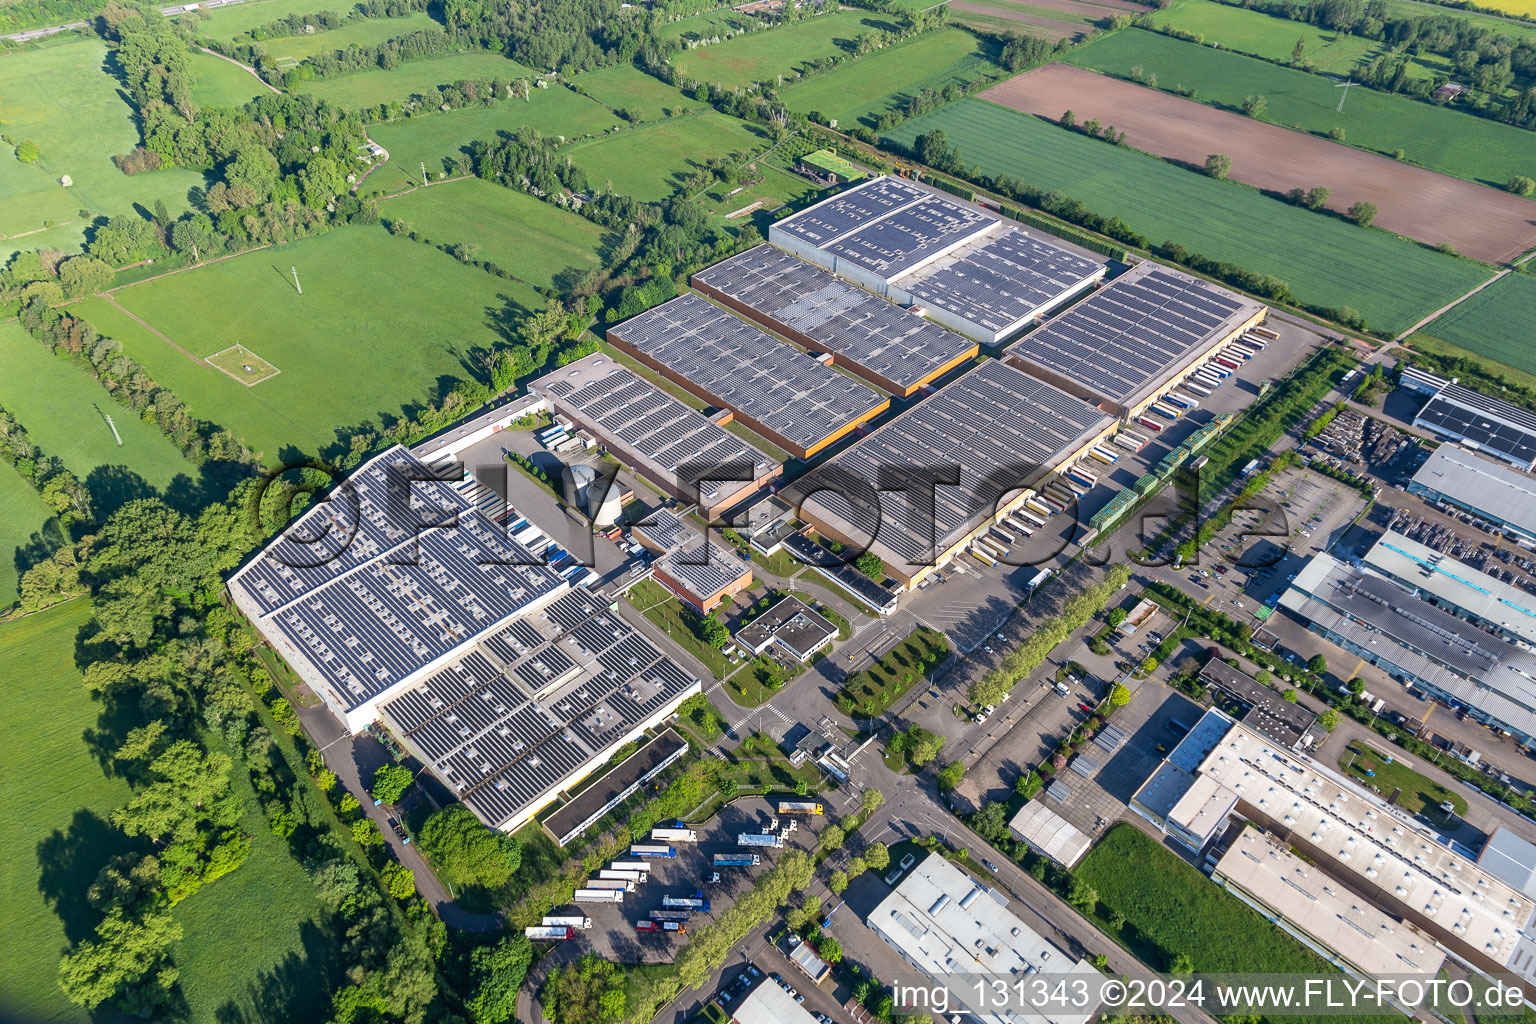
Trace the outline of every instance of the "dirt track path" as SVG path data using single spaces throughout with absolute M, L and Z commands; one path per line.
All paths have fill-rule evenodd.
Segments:
M 1056 120 L 1064 110 L 1073 109 L 1079 125 L 1093 117 L 1126 133 L 1126 144 L 1149 153 L 1199 167 L 1212 152 L 1231 156 L 1231 179 L 1281 194 L 1293 188 L 1328 187 L 1333 193 L 1327 208 L 1341 213 L 1358 200 L 1378 206 L 1375 226 L 1432 245 L 1449 242 L 1461 254 L 1494 263 L 1505 263 L 1536 246 L 1536 202 L 1487 187 L 1072 66 L 1051 63 L 987 90 L 982 97 L 1012 108 Z

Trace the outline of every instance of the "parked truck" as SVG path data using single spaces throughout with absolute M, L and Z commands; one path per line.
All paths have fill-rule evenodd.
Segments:
M 631 880 L 618 879 L 590 878 L 586 884 L 589 889 L 613 889 L 631 892 L 635 891 L 637 883 Z
M 784 848 L 784 839 L 776 834 L 766 833 L 741 833 L 738 837 L 738 847 Z
M 664 896 L 662 902 L 664 908 L 685 909 L 706 912 L 710 911 L 711 901 L 705 897 L 703 890 L 698 890 L 692 896 L 684 897 Z
M 674 858 L 676 854 L 675 849 L 669 845 L 653 844 L 632 844 L 629 851 L 632 856 L 647 858 Z
M 625 892 L 621 889 L 583 888 L 574 891 L 573 900 L 577 903 L 623 903 Z
M 719 853 L 714 855 L 713 861 L 714 867 L 734 867 L 739 866 L 748 867 L 760 865 L 760 856 L 756 854 L 736 853 Z
M 639 859 L 635 860 L 612 861 L 608 865 L 608 869 L 622 871 L 626 870 L 635 871 L 648 872 L 651 867 L 649 861 Z
M 681 909 L 653 909 L 648 912 L 650 919 L 658 921 L 678 921 L 687 922 L 690 918 L 693 911 Z
M 653 828 L 650 837 L 653 841 L 662 842 L 697 842 L 697 831 L 681 828 Z
M 823 804 L 812 801 L 782 801 L 778 802 L 778 812 L 781 816 L 794 815 L 807 815 L 818 816 L 823 814 Z
M 579 916 L 546 916 L 542 918 L 541 924 L 545 926 L 558 927 L 565 927 L 577 930 L 589 930 L 591 926 L 591 917 Z
M 625 870 L 601 869 L 598 874 L 599 880 L 618 880 L 638 883 L 648 881 L 648 873 L 643 871 Z
M 530 926 L 525 928 L 525 936 L 531 940 L 540 941 L 560 941 L 575 937 L 572 929 L 561 926 Z

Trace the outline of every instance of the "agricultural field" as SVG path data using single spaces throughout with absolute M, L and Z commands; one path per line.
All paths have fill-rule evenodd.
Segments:
M 199 34 L 212 39 L 229 41 L 256 28 L 287 17 L 291 14 L 301 15 L 324 12 L 347 13 L 357 6 L 356 0 L 246 0 L 240 4 L 199 12 Z
M 681 112 L 697 111 L 705 106 L 703 102 L 684 95 L 680 90 L 630 65 L 621 65 L 580 74 L 571 82 L 599 102 L 615 110 L 627 110 L 639 121 L 655 120 Z
M 1448 242 L 1460 253 L 1489 262 L 1509 261 L 1536 245 L 1536 204 L 1506 191 L 1496 190 L 1358 149 L 1073 66 L 1056 62 L 1013 78 L 984 92 L 982 97 L 1015 109 L 1054 120 L 1071 108 L 1080 124 L 1093 119 L 1124 132 L 1127 145 L 1197 168 L 1211 152 L 1231 157 L 1230 178 L 1275 194 L 1321 186 L 1332 190 L 1326 207 L 1342 216 L 1357 200 L 1377 205 L 1376 226 L 1433 246 Z
M 61 458 L 68 469 L 87 485 L 98 515 L 109 514 L 128 500 L 164 491 L 179 477 L 183 488 L 198 472 L 157 428 L 111 400 L 103 387 L 76 366 L 50 352 L 14 323 L 0 324 L 0 388 L 0 405 L 17 418 L 45 453 Z M 119 447 L 113 433 L 113 425 L 124 443 Z M 28 524 L 36 529 L 41 520 Z
M 610 137 L 573 146 L 569 152 L 574 163 L 586 171 L 593 186 L 606 190 L 610 184 L 617 191 L 646 201 L 662 200 L 677 191 L 683 179 L 712 157 L 759 148 L 763 141 L 760 130 L 739 120 L 711 111 L 619 132 Z
M 380 17 L 351 21 L 331 31 L 272 39 L 263 43 L 271 57 L 303 60 L 321 53 L 344 50 L 353 45 L 368 48 L 413 32 L 426 30 L 439 32 L 442 26 L 423 11 L 398 18 Z
M 423 90 L 451 84 L 462 79 L 500 77 L 511 79 L 530 78 L 534 73 L 528 68 L 497 53 L 474 50 L 430 59 L 409 61 L 392 70 L 376 70 L 307 81 L 300 84 L 299 90 L 347 109 L 365 109 L 394 101 L 404 101 Z
M 578 138 L 603 134 L 623 123 L 605 107 L 564 87 L 554 86 L 547 89 L 533 89 L 528 101 L 510 100 L 488 106 L 476 106 L 426 115 L 407 120 L 369 126 L 370 137 L 389 152 L 390 159 L 367 178 L 359 193 L 365 197 L 393 193 L 420 184 L 422 164 L 431 177 L 447 176 L 454 162 L 474 141 L 489 140 L 527 124 L 544 134 Z
M 1452 309 L 1423 328 L 1423 333 L 1528 373 L 1536 375 L 1536 348 L 1531 344 L 1530 327 L 1536 320 L 1536 278 L 1512 272 Z
M 266 85 L 244 69 L 231 62 L 210 54 L 193 52 L 192 63 L 196 76 L 193 87 L 193 99 L 199 106 L 241 106 L 257 96 L 271 92 Z
M 294 451 L 313 453 L 336 443 L 337 430 L 398 415 L 472 373 L 465 366 L 501 340 L 505 325 L 544 301 L 536 292 L 462 264 L 433 248 L 388 234 L 380 227 L 352 227 L 117 290 L 109 299 L 92 298 L 73 307 L 186 402 L 190 412 L 231 430 L 272 461 Z M 197 360 L 241 343 L 282 372 L 252 388 Z M 296 294 L 289 269 L 296 266 L 305 293 Z M 395 282 L 398 290 L 380 287 L 380 282 Z
M 205 185 L 201 173 L 183 170 L 167 170 L 130 178 L 119 171 L 110 157 L 131 151 L 140 141 L 133 110 L 120 93 L 121 83 L 106 70 L 107 48 L 99 39 L 72 38 L 33 49 L 0 54 L 0 123 L 14 139 L 35 141 L 42 153 L 36 166 L 17 161 L 8 146 L 0 154 L 0 261 L 21 248 L 58 247 L 69 251 L 79 247 L 90 219 L 131 212 L 135 204 L 152 209 L 157 199 L 164 201 L 173 216 L 188 208 L 188 190 Z M 61 187 L 63 175 L 71 177 L 72 187 Z
M 1209 178 L 1149 156 L 1080 135 L 973 97 L 903 124 L 887 136 L 908 146 L 929 130 L 941 128 L 965 161 L 992 175 L 1007 174 L 1045 189 L 1059 189 L 1104 216 L 1117 216 L 1155 244 L 1173 239 L 1194 252 L 1286 280 L 1300 301 L 1326 307 L 1350 307 L 1359 311 L 1375 330 L 1400 331 L 1489 277 L 1488 268 L 1427 250 L 1415 244 L 1270 199 L 1249 188 Z
M 1202 35 L 1206 44 L 1216 44 L 1225 49 L 1274 61 L 1290 62 L 1297 40 L 1303 41 L 1303 62 L 1320 72 L 1345 75 L 1390 51 L 1390 47 L 1373 40 L 1210 0 L 1182 0 L 1177 4 L 1154 15 L 1157 25 Z M 1407 75 L 1414 78 L 1431 78 L 1440 73 L 1449 74 L 1449 61 L 1438 55 L 1426 52 L 1410 60 Z
M 1065 38 L 1075 38 L 1109 17 L 1120 14 L 1136 15 L 1147 10 L 1147 6 L 1130 0 L 1038 0 L 1032 3 L 1021 0 L 956 0 L 951 6 L 951 20 L 993 33 L 1015 33 L 1038 36 L 1053 41 Z
M 848 128 L 861 121 L 873 127 L 874 117 L 926 89 L 939 90 L 952 83 L 964 85 L 988 75 L 1001 75 L 1001 71 L 991 58 L 994 47 L 961 29 L 945 29 L 925 34 L 897 46 L 876 51 L 817 76 L 793 83 L 781 90 L 779 95 L 789 109 L 798 113 L 816 112 Z
M 535 288 L 550 288 L 555 277 L 568 270 L 584 271 L 598 266 L 603 229 L 577 214 L 562 210 L 529 195 L 479 178 L 446 183 L 387 200 L 380 208 L 385 216 L 402 220 L 437 243 L 461 242 L 478 245 L 478 258 L 493 262 Z
M 1536 0 L 1480 0 L 1480 5 L 1495 9 L 1511 14 L 1532 17 L 1536 17 Z
M 737 88 L 759 82 L 774 82 L 779 75 L 796 76 L 808 62 L 845 52 L 861 32 L 894 29 L 894 24 L 866 12 L 849 10 L 819 16 L 768 31 L 753 33 L 723 42 L 683 52 L 673 58 L 673 64 L 687 78 L 716 83 L 728 88 Z
M 1347 144 L 1389 155 L 1401 148 L 1408 163 L 1501 188 L 1515 174 L 1536 175 L 1536 151 L 1529 132 L 1472 115 L 1367 88 L 1350 89 L 1342 113 L 1337 110 L 1341 96 L 1331 79 L 1139 29 L 1112 33 L 1069 54 L 1064 62 L 1121 78 L 1134 78 L 1133 69 L 1140 66 L 1143 76 L 1157 75 L 1157 87 L 1167 90 L 1190 89 L 1200 102 L 1239 110 L 1246 95 L 1263 95 L 1267 101 L 1262 120 L 1321 136 L 1342 128 Z

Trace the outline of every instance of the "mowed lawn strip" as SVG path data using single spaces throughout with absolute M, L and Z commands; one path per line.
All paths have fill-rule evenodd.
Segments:
M 112 299 L 200 358 L 241 343 L 280 369 L 281 373 L 251 388 L 177 351 L 98 298 L 71 306 L 187 403 L 190 412 L 229 429 L 273 461 L 289 446 L 310 454 L 336 443 L 338 430 L 402 415 L 423 401 L 437 399 L 438 388 L 469 376 L 466 361 L 503 340 L 493 325 L 544 304 L 537 292 L 465 265 L 431 247 L 390 235 L 380 227 L 350 227 L 279 248 L 265 250 L 116 291 Z M 304 294 L 295 293 L 289 267 L 297 267 Z
M 156 199 L 164 201 L 172 217 L 189 208 L 188 190 L 206 185 L 202 174 L 175 168 L 131 177 L 121 173 L 110 158 L 131 151 L 140 141 L 134 110 L 124 99 L 119 81 L 106 71 L 107 49 L 101 39 L 75 39 L 0 55 L 0 124 L 15 141 L 32 140 L 39 146 L 40 160 L 31 166 L 17 161 L 8 145 L 0 155 L 0 263 L 16 250 L 51 246 L 73 251 L 81 245 L 87 224 L 78 211 L 88 209 L 92 217 L 133 213 L 135 206 L 153 210 Z M 65 174 L 74 182 L 69 188 L 60 184 Z M 55 229 L 41 234 L 51 220 Z
M 1124 133 L 1128 145 L 1189 166 L 1200 167 L 1210 153 L 1224 153 L 1231 159 L 1228 177 L 1276 195 L 1320 186 L 1332 190 L 1326 208 L 1344 216 L 1355 202 L 1370 202 L 1378 208 L 1374 226 L 1432 245 L 1448 244 L 1461 253 L 1493 264 L 1514 259 L 1536 244 L 1536 204 L 1519 196 L 1341 144 L 1064 63 L 1052 63 L 985 90 L 981 98 L 1053 120 L 1072 108 L 1080 124 L 1093 118 Z
M 257 78 L 242 68 L 221 57 L 194 51 L 191 58 L 195 76 L 193 87 L 193 100 L 201 106 L 241 106 L 258 96 L 271 93 L 269 89 Z
M 818 16 L 779 28 L 746 34 L 723 42 L 682 52 L 673 58 L 673 64 L 685 77 L 735 88 L 758 82 L 776 82 L 777 76 L 797 74 L 808 62 L 849 51 L 855 38 L 863 32 L 895 29 L 894 23 L 866 12 L 850 10 Z
M 129 787 L 121 777 L 108 777 L 82 735 L 97 728 L 104 708 L 92 700 L 75 665 L 76 635 L 92 614 L 89 600 L 81 599 L 0 626 L 0 667 L 7 681 L 7 713 L 0 717 L 0 743 L 6 751 L 8 785 L 26 798 L 14 800 L 0 835 L 0 894 L 5 902 L 7 927 L 0 931 L 0 1000 L 7 1020 L 52 1024 L 70 1024 L 115 1019 L 109 1012 L 99 1017 L 67 1001 L 57 982 L 60 953 L 69 943 L 86 937 L 98 918 L 85 902 L 85 892 L 102 866 L 114 855 L 128 850 L 128 842 L 107 822 L 111 811 L 131 798 Z
M 1347 144 L 1391 155 L 1401 148 L 1405 160 L 1433 170 L 1501 188 L 1514 175 L 1536 176 L 1536 146 L 1529 131 L 1397 95 L 1362 87 L 1350 89 L 1340 113 L 1340 93 L 1335 80 L 1144 30 L 1130 29 L 1106 36 L 1068 54 L 1064 62 L 1128 79 L 1137 65 L 1163 89 L 1189 88 L 1197 100 L 1238 110 L 1248 95 L 1264 95 L 1266 103 L 1263 120 L 1323 136 L 1342 128 Z
M 734 118 L 711 111 L 618 132 L 609 137 L 577 145 L 568 151 L 573 162 L 587 172 L 592 187 L 607 191 L 610 185 L 616 191 L 647 202 L 664 199 L 676 192 L 683 180 L 713 157 L 752 150 L 763 144 L 760 130 Z
M 197 471 L 157 427 L 112 400 L 104 388 L 84 371 L 45 348 L 15 323 L 0 324 L 0 404 L 22 423 L 32 440 L 48 455 L 61 458 L 67 468 L 87 485 L 98 514 L 104 517 L 124 502 L 147 492 L 162 491 L 178 477 L 196 478 Z M 120 447 L 106 418 L 110 416 L 123 443 Z
M 452 84 L 460 80 L 499 77 L 511 80 L 535 77 L 529 68 L 499 54 L 479 49 L 430 59 L 408 61 L 391 70 L 375 70 L 305 81 L 297 89 L 350 110 L 364 110 L 394 101 L 404 101 L 426 89 Z
M 1234 183 L 1218 181 L 1147 155 L 1079 135 L 1030 116 L 978 99 L 965 99 L 894 128 L 887 136 L 908 146 L 928 131 L 941 128 L 964 160 L 990 175 L 1008 175 L 1041 188 L 1061 190 L 1101 216 L 1117 216 L 1156 245 L 1170 239 L 1211 258 L 1286 280 L 1300 301 L 1323 307 L 1357 309 L 1377 330 L 1402 330 L 1492 275 L 1488 268 L 1272 199 Z
M 859 118 L 884 112 L 926 89 L 939 90 L 952 83 L 965 85 L 999 69 L 989 58 L 991 47 L 970 33 L 959 29 L 943 29 L 866 55 L 830 71 L 786 86 L 779 95 L 786 105 L 796 113 L 818 112 L 849 127 Z
M 558 273 L 573 268 L 581 271 L 597 266 L 603 229 L 575 213 L 567 212 L 525 193 L 477 178 L 441 184 L 385 201 L 380 208 L 385 216 L 400 219 L 436 243 L 464 243 L 478 245 L 478 258 L 491 261 L 534 287 L 549 287 Z
M 1531 374 L 1536 374 L 1536 346 L 1532 342 L 1532 325 L 1536 323 L 1536 279 L 1524 274 L 1512 273 L 1505 276 L 1452 309 L 1423 328 L 1424 333 Z
M 422 164 L 430 178 L 453 175 L 456 160 L 467 153 L 471 142 L 493 140 L 526 124 L 546 136 L 562 136 L 570 140 L 600 135 L 623 123 L 610 111 L 595 101 L 560 86 L 543 90 L 533 89 L 529 100 L 509 100 L 487 106 L 474 106 L 388 123 L 369 126 L 370 137 L 390 153 L 388 162 L 370 175 L 359 191 L 364 197 L 394 193 L 421 184 Z
M 1126 922 L 1117 937 L 1155 970 L 1167 970 L 1175 956 L 1186 953 L 1199 973 L 1245 973 L 1260 969 L 1273 974 L 1332 975 L 1336 969 L 1295 939 L 1133 825 L 1119 823 L 1100 840 L 1072 873 L 1097 890 L 1099 905 L 1093 915 L 1100 928 L 1113 935 L 1107 917 L 1118 913 Z M 1379 1018 L 1328 1014 L 1324 1019 L 1338 1024 Z M 1269 1022 L 1319 1019 L 1265 1015 Z

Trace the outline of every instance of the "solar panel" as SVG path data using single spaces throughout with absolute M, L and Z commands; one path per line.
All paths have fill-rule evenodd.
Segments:
M 1453 437 L 1466 440 L 1480 449 L 1526 469 L 1536 462 L 1536 417 L 1509 403 L 1487 397 L 1456 384 L 1449 384 L 1427 402 L 1416 418 L 1416 423 L 1428 426 Z

